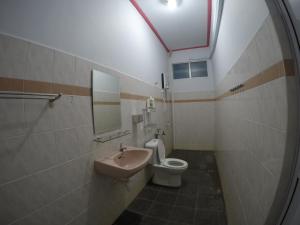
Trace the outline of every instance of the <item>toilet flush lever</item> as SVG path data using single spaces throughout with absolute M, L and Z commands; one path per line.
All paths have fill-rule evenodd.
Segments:
M 160 134 L 160 130 L 162 129 L 158 128 L 157 127 L 155 134 L 154 135 L 156 139 L 158 139 Z

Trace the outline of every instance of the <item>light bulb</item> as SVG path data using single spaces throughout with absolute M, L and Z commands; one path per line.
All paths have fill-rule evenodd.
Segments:
M 175 9 L 177 6 L 177 0 L 168 0 L 168 4 L 167 4 L 170 9 Z

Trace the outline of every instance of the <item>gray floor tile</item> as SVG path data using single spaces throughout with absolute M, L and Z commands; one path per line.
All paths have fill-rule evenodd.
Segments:
M 215 186 L 217 185 L 216 178 L 215 174 L 207 171 L 201 171 L 197 169 L 190 169 L 185 172 L 182 177 L 185 182 L 188 183 L 192 183 L 205 185 L 210 186 Z
M 146 214 L 149 209 L 150 209 L 152 202 L 152 201 L 141 199 L 138 198 L 136 199 L 129 205 L 128 210 L 138 213 L 142 214 Z
M 176 201 L 175 204 L 177 206 L 182 206 L 191 208 L 195 208 L 196 204 L 196 198 L 192 196 L 182 195 L 177 195 Z
M 149 181 L 146 186 L 146 187 L 154 190 L 157 191 L 161 190 L 162 186 L 158 185 L 155 184 L 150 181 Z
M 200 195 L 205 195 L 209 194 L 216 195 L 223 193 L 222 192 L 220 187 L 215 187 L 199 184 L 197 186 L 199 196 Z
M 167 220 L 168 219 L 172 209 L 172 206 L 165 204 L 157 203 L 153 203 L 147 214 L 149 216 L 153 217 L 158 218 L 158 219 L 163 217 L 163 218 Z
M 168 225 L 168 221 L 152 217 L 146 216 L 144 217 L 143 218 L 140 224 L 141 225 Z
M 178 191 L 178 194 L 188 195 L 191 196 L 196 197 L 198 192 L 198 188 L 196 184 L 187 182 L 183 180 L 183 181 L 182 185 Z
M 140 225 L 140 224 L 142 220 L 142 216 L 138 214 L 125 210 L 121 215 L 113 224 L 114 225 Z
M 220 211 L 224 211 L 224 204 L 223 199 L 221 195 L 199 195 L 197 199 L 197 206 L 196 204 L 197 209 L 208 210 Z
M 162 192 L 166 192 L 176 194 L 180 191 L 180 188 L 175 187 L 177 188 L 171 187 L 161 187 L 160 191 Z
M 172 205 L 175 203 L 176 199 L 176 197 L 177 195 L 173 193 L 169 192 L 160 192 L 156 198 L 155 201 L 161 203 L 165 204 Z
M 195 213 L 195 209 L 183 207 L 175 206 L 172 211 L 170 217 L 169 215 L 169 220 L 172 221 L 179 223 L 193 224 L 194 220 Z
M 189 224 L 178 222 L 171 221 L 166 225 L 189 225 Z
M 137 197 L 138 198 L 140 198 L 148 200 L 154 200 L 158 194 L 158 191 L 151 188 L 149 188 L 146 186 Z
M 214 153 L 209 151 L 202 152 L 197 151 L 175 150 L 169 157 L 179 158 L 185 160 L 189 163 L 189 167 L 182 176 L 183 178 L 182 186 L 178 188 L 166 187 L 153 184 L 150 181 L 134 201 L 122 215 L 122 221 L 127 221 L 127 225 L 202 225 L 226 225 L 226 218 L 221 186 L 216 164 Z M 127 212 L 134 212 L 138 214 L 130 214 Z M 139 224 L 135 223 L 139 220 Z
M 224 213 L 222 212 L 211 211 L 207 211 L 197 210 L 196 213 L 195 221 L 195 225 L 226 225 L 226 218 Z

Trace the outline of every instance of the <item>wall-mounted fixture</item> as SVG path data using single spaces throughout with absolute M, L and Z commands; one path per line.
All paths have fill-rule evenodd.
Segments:
M 155 104 L 155 100 L 151 95 L 146 101 L 146 108 L 147 112 L 154 112 L 156 108 Z
M 0 99 L 33 99 L 38 100 L 45 99 L 49 101 L 49 103 L 52 103 L 58 99 L 62 96 L 62 93 L 55 94 L 43 93 L 24 92 L 8 91 L 0 91 Z
M 167 77 L 163 72 L 161 75 L 161 85 L 162 89 L 169 89 L 169 85 Z
M 159 139 L 159 136 L 163 136 L 166 135 L 165 131 L 160 128 L 157 128 L 155 133 L 154 134 L 155 139 Z
M 132 122 L 133 124 L 137 124 L 144 121 L 144 117 L 143 114 L 134 114 L 136 115 L 132 115 Z
M 240 89 L 244 87 L 244 84 L 240 84 L 236 86 L 231 89 L 230 88 L 230 92 L 234 92 L 239 90 Z

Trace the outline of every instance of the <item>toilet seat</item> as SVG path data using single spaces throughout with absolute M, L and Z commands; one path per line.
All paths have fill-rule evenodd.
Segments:
M 163 166 L 173 169 L 184 169 L 188 167 L 188 163 L 185 161 L 180 159 L 174 158 L 167 158 L 162 162 Z
M 182 174 L 188 167 L 188 163 L 185 161 L 180 159 L 174 158 L 165 158 L 166 152 L 166 150 L 162 140 L 160 139 L 153 139 L 145 143 L 145 147 L 153 150 L 153 154 L 151 162 L 150 162 L 153 166 L 153 172 L 152 183 L 160 185 L 170 187 L 180 187 L 182 183 L 182 177 L 181 179 Z

